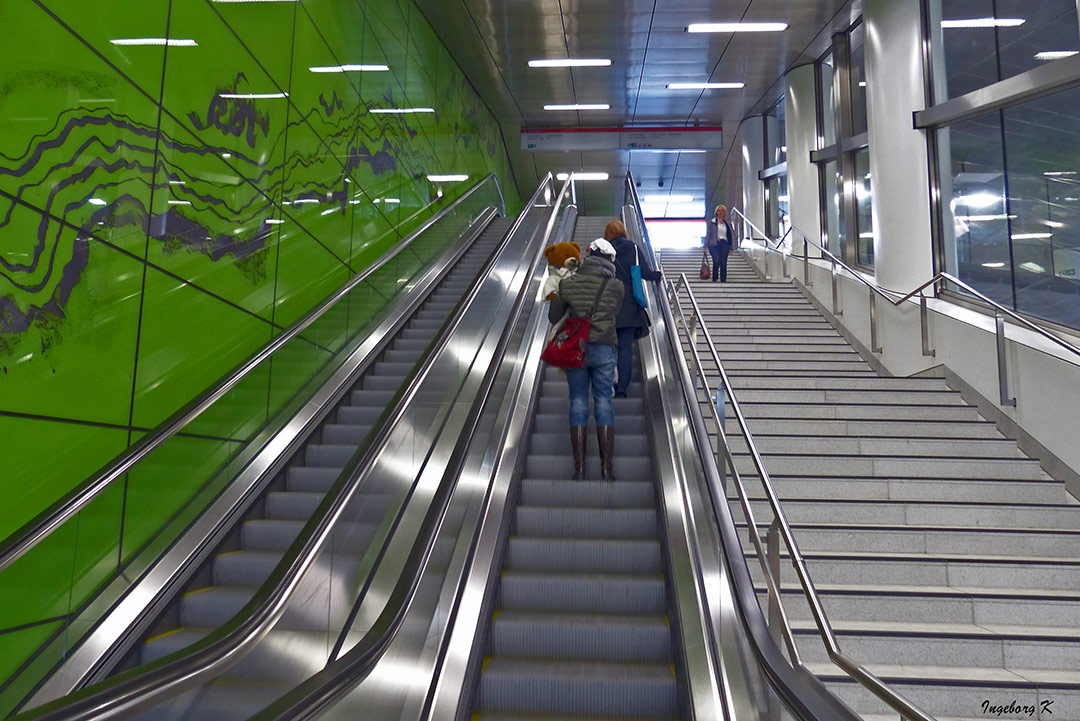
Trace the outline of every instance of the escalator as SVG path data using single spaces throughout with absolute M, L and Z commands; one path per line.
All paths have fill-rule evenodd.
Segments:
M 661 533 L 655 467 L 642 394 L 641 371 L 637 369 L 626 398 L 615 398 L 615 483 L 595 480 L 572 481 L 568 415 L 569 399 L 565 374 L 545 365 L 522 478 L 487 638 L 471 717 L 479 719 L 519 719 L 545 715 L 591 718 L 642 717 L 653 719 L 685 718 L 677 678 L 676 650 L 679 640 L 673 637 L 664 545 Z M 575 238 L 583 248 L 602 232 L 606 219 L 579 218 Z M 600 478 L 594 420 L 590 417 L 586 479 Z

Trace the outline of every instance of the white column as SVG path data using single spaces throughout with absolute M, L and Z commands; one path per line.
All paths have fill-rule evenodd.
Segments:
M 810 162 L 810 152 L 816 148 L 816 108 L 815 69 L 813 63 L 793 68 L 785 77 L 786 87 L 785 113 L 786 117 L 787 168 L 790 218 L 793 226 L 811 238 L 820 241 L 819 186 L 817 168 Z M 793 253 L 802 254 L 804 243 L 796 242 L 792 246 Z
M 745 119 L 741 125 L 740 134 L 742 138 L 742 211 L 756 227 L 765 232 L 764 186 L 758 175 L 763 168 L 763 146 L 764 136 L 761 116 L 752 116 Z
M 929 173 L 925 134 L 912 128 L 912 113 L 925 107 L 924 75 L 919 3 L 888 0 L 865 0 L 863 17 L 866 27 L 866 63 L 868 128 L 876 275 L 878 283 L 890 289 L 908 291 L 930 278 L 933 272 L 929 195 Z

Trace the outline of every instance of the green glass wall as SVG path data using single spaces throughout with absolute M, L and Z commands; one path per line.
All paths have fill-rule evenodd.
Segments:
M 513 195 L 505 149 L 497 124 L 411 0 L 313 0 L 270 2 L 194 0 L 0 0 L 0 429 L 4 500 L 0 507 L 0 537 L 6 536 L 174 412 L 485 174 L 495 172 Z M 43 618 L 0 619 L 0 636 L 16 626 L 48 622 Z M 469 175 L 466 181 L 429 181 L 428 175 Z M 192 443 L 218 447 L 230 439 L 210 437 Z M 181 483 L 165 469 L 152 483 Z M 211 462 L 213 449 L 192 451 Z

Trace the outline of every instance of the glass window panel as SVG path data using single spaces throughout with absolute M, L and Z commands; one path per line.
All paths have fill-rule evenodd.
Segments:
M 774 166 L 786 161 L 786 140 L 784 98 L 766 114 L 767 152 L 765 162 L 766 167 Z
M 874 236 L 871 207 L 872 206 L 871 177 L 869 166 L 869 155 L 868 148 L 855 152 L 855 176 L 852 180 L 852 184 L 856 197 L 857 262 L 864 266 L 874 266 Z
M 933 45 L 943 53 L 946 82 L 937 84 L 945 88 L 950 99 L 1024 72 L 1061 57 L 1061 53 L 1080 51 L 1076 0 L 1045 0 L 1035 3 L 1024 0 L 933 0 L 939 4 L 930 14 L 935 18 L 939 8 L 942 25 L 931 30 L 938 34 Z M 964 27 L 962 20 L 996 18 L 998 26 Z
M 945 269 L 993 299 L 1011 307 L 1013 298 L 1010 264 L 1009 229 L 1001 135 L 1000 114 L 995 112 L 939 130 L 939 152 L 941 163 Z
M 1080 91 L 1069 90 L 1002 111 L 1005 136 L 1005 166 L 1007 170 L 1012 260 L 1017 310 L 1069 326 L 1080 327 L 1080 280 L 1077 276 L 1077 262 L 1080 258 L 1080 174 L 1080 136 L 1075 131 L 1075 108 L 1080 99 Z
M 865 56 L 864 47 L 865 34 L 864 25 L 860 24 L 850 32 L 850 67 L 849 71 L 850 79 L 852 134 L 856 135 L 867 130 Z
M 836 136 L 835 117 L 833 107 L 834 67 L 833 55 L 830 51 L 819 63 L 818 70 L 820 94 L 819 99 L 819 109 L 821 113 L 821 127 L 819 128 L 818 149 L 830 146 L 836 142 Z
M 822 180 L 825 191 L 824 197 L 825 207 L 825 220 L 826 246 L 831 252 L 839 254 L 841 233 L 840 218 L 840 173 L 837 161 L 833 160 L 826 163 L 824 167 Z

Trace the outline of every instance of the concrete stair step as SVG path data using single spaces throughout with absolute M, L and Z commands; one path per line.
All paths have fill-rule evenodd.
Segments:
M 823 487 L 822 476 L 812 477 L 771 475 L 772 482 L 779 498 L 804 498 L 811 496 L 839 501 L 858 500 L 889 500 L 979 503 L 1034 503 L 1056 505 L 1068 503 L 1069 496 L 1062 483 L 1050 480 L 979 480 L 932 478 L 852 478 L 835 479 Z M 757 478 L 746 478 L 744 484 L 751 499 L 760 499 L 765 497 Z M 733 488 L 729 490 L 729 498 L 736 498 Z
M 1034 528 L 1074 530 L 1080 528 L 1080 505 L 1061 505 L 915 502 L 896 500 L 851 500 L 841 503 L 821 498 L 785 498 L 782 502 L 784 513 L 790 522 L 852 524 L 907 524 L 919 526 L 1002 528 Z M 771 507 L 766 500 L 751 501 L 751 508 L 759 520 L 771 518 Z M 740 511 L 735 518 L 742 519 Z
M 853 436 L 863 438 L 917 438 L 959 439 L 963 438 L 1002 439 L 995 426 L 987 421 L 979 420 L 954 421 L 855 419 L 781 418 L 766 415 L 767 409 L 761 408 L 747 422 L 753 435 L 786 435 L 790 437 L 834 437 Z M 736 421 L 729 417 L 725 421 L 725 428 L 730 437 L 739 434 L 739 427 Z M 707 417 L 706 423 L 710 426 L 710 432 L 715 433 L 715 427 Z
M 951 405 L 932 405 L 910 406 L 906 405 L 816 404 L 768 403 L 756 402 L 739 402 L 744 414 L 749 417 L 825 419 L 866 420 L 886 420 L 976 421 L 981 419 L 975 407 Z
M 749 389 L 735 386 L 735 396 L 740 403 L 767 403 L 772 402 L 818 404 L 826 404 L 881 405 L 885 406 L 904 405 L 965 406 L 965 403 L 958 393 L 950 391 L 896 391 L 872 389 L 839 390 L 825 389 Z
M 1000 458 L 1008 459 L 1025 458 L 1013 441 L 1005 439 L 903 438 L 862 438 L 855 436 L 810 437 L 802 436 L 769 435 L 754 433 L 753 438 L 759 452 L 765 454 L 785 454 L 871 456 L 906 456 L 922 458 L 968 458 L 979 459 Z M 733 453 L 746 453 L 748 446 L 745 438 L 740 434 L 729 434 L 726 439 Z
M 832 478 L 952 478 L 982 480 L 996 479 L 1025 480 L 1049 479 L 1035 460 L 1022 458 L 993 458 L 989 459 L 936 457 L 932 458 L 909 457 L 776 454 L 772 453 L 765 458 L 765 466 L 770 474 L 810 476 L 815 475 Z M 756 467 L 748 454 L 735 455 L 735 464 L 740 473 L 756 474 Z
M 785 389 L 823 389 L 836 391 L 843 390 L 918 391 L 952 392 L 944 380 L 929 378 L 888 378 L 876 376 L 866 378 L 838 376 L 831 377 L 781 376 L 742 376 L 731 374 L 732 385 L 738 395 L 742 390 Z

